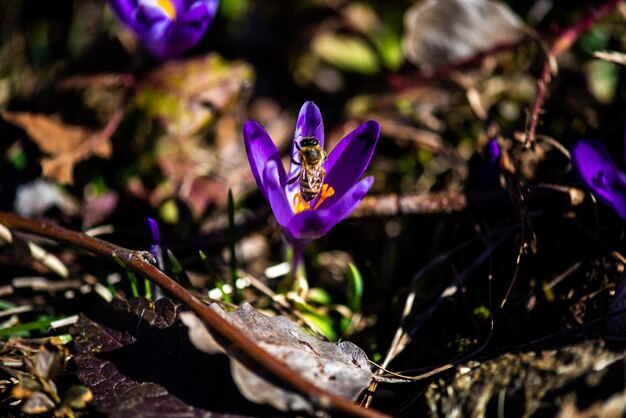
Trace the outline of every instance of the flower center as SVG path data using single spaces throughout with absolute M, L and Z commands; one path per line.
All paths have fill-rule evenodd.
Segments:
M 156 5 L 162 9 L 165 13 L 171 20 L 175 20 L 176 18 L 176 9 L 172 1 L 170 0 L 156 0 Z
M 297 192 L 293 198 L 293 202 L 294 214 L 297 214 L 306 210 L 311 210 L 310 203 L 304 200 L 300 192 Z M 313 210 L 317 209 L 321 204 L 324 201 L 328 198 L 334 195 L 335 192 L 333 188 L 327 184 L 323 184 L 320 194 L 319 199 L 313 208 Z

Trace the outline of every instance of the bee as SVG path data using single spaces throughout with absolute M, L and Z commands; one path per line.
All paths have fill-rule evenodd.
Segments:
M 302 166 L 300 172 L 289 180 L 287 184 L 291 184 L 299 179 L 299 183 L 302 199 L 306 202 L 311 201 L 321 190 L 326 171 L 322 164 L 326 161 L 327 155 L 320 145 L 318 140 L 315 136 L 302 137 L 300 144 L 296 143 L 295 145 L 298 151 L 300 158 L 300 162 L 292 159 L 292 163 Z

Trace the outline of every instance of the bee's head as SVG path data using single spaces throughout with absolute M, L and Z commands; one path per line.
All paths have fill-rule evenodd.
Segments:
M 301 146 L 304 147 L 309 147 L 318 146 L 319 144 L 319 142 L 317 138 L 315 137 L 303 137 L 303 138 L 300 143 Z

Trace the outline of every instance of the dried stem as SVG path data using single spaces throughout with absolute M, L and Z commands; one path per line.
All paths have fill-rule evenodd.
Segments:
M 596 21 L 617 6 L 620 0 L 610 0 L 601 6 L 592 10 L 585 18 L 571 27 L 565 30 L 556 38 L 551 49 L 550 48 L 548 59 L 544 65 L 540 79 L 538 81 L 538 87 L 535 99 L 531 110 L 526 121 L 526 136 L 524 146 L 526 148 L 530 147 L 535 140 L 535 132 L 539 121 L 539 117 L 547 88 L 551 80 L 552 69 L 551 65 L 551 61 L 559 55 L 570 48 L 573 43 L 579 38 L 582 33 L 590 29 Z
M 377 196 L 366 196 L 350 216 L 354 217 L 377 216 L 417 215 L 448 214 L 493 211 L 500 211 L 512 208 L 510 196 L 504 188 L 490 191 L 476 191 L 458 192 L 450 191 L 427 193 L 392 194 Z M 569 209 L 578 205 L 583 200 L 584 194 L 582 190 L 559 185 L 547 184 L 541 184 L 528 187 L 529 206 L 552 207 Z
M 51 239 L 60 243 L 72 245 L 113 261 L 122 260 L 127 268 L 151 280 L 165 291 L 191 309 L 205 324 L 247 355 L 254 362 L 286 383 L 292 388 L 312 401 L 314 405 L 324 410 L 332 410 L 353 416 L 378 418 L 387 416 L 377 411 L 363 408 L 347 400 L 318 387 L 306 380 L 283 363 L 261 348 L 252 340 L 238 329 L 231 325 L 176 282 L 147 261 L 153 257 L 148 252 L 130 250 L 100 239 L 54 225 L 28 219 L 0 211 L 0 223 L 11 230 L 33 234 Z

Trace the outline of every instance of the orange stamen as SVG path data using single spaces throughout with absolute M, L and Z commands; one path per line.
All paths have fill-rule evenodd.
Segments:
M 299 192 L 295 194 L 293 198 L 293 202 L 294 214 L 297 214 L 304 211 L 305 210 L 310 210 L 310 204 L 302 198 L 301 193 L 299 193 Z
M 299 192 L 295 194 L 293 198 L 293 202 L 294 214 L 297 214 L 306 210 L 317 209 L 321 204 L 325 200 L 330 197 L 334 195 L 335 192 L 334 189 L 327 184 L 323 184 L 319 199 L 314 208 L 310 208 L 310 203 L 304 200 L 302 196 Z
M 317 209 L 321 204 L 324 201 L 328 198 L 334 195 L 335 192 L 334 189 L 327 184 L 323 184 L 320 197 L 314 208 L 315 209 Z

